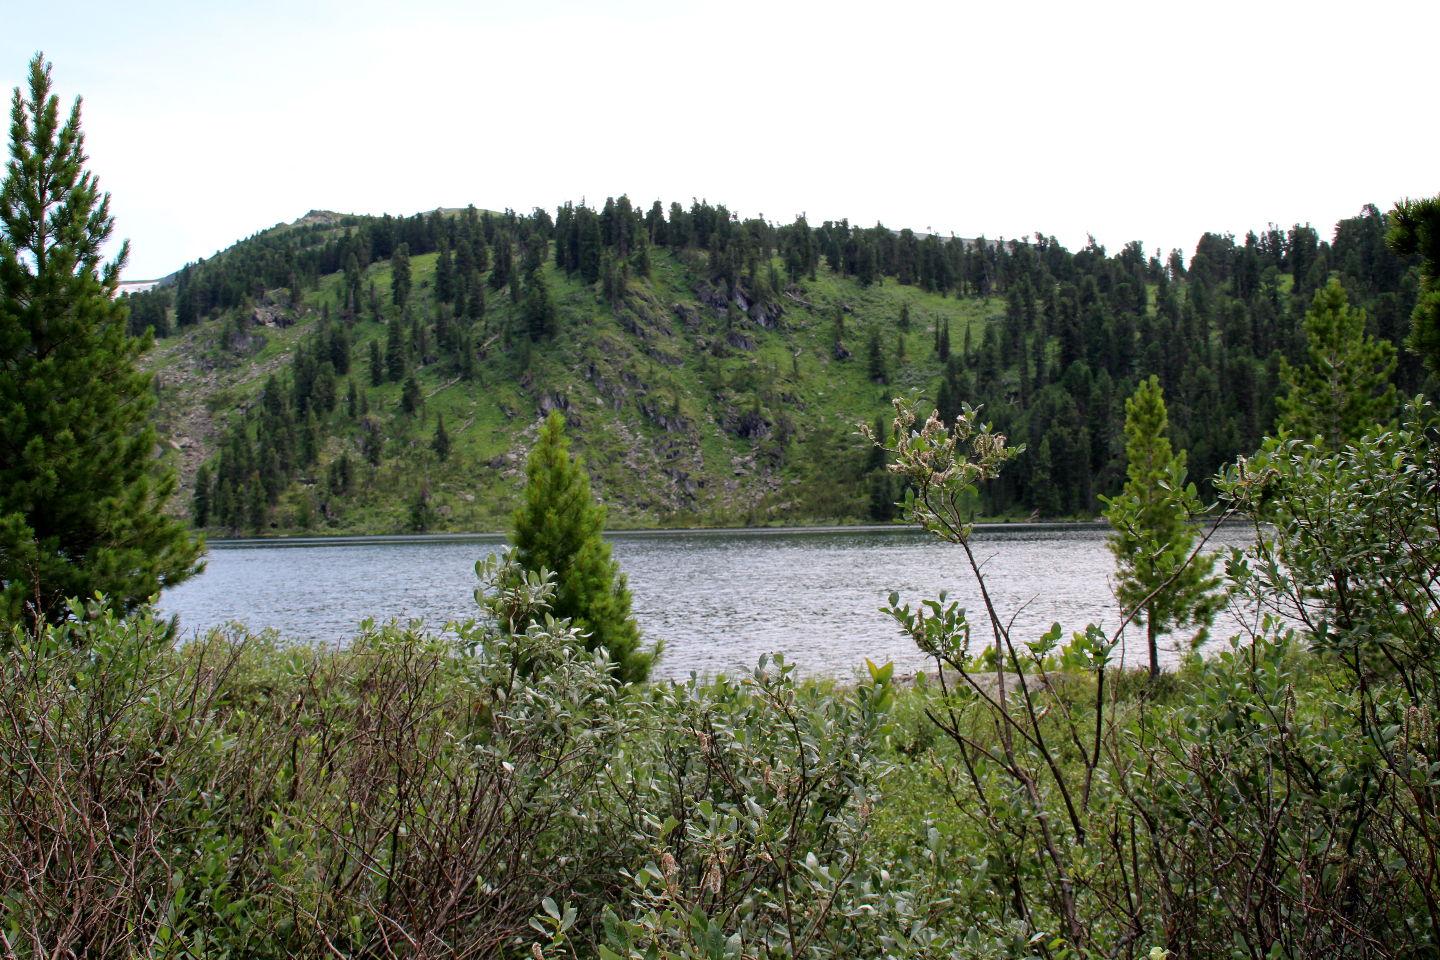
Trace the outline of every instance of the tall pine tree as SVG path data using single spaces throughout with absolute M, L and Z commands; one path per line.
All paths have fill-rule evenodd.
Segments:
M 157 435 L 146 419 L 154 400 L 150 375 L 140 372 L 136 361 L 154 344 L 151 335 L 129 337 L 125 304 L 115 299 L 129 247 L 124 243 L 113 261 L 102 264 L 101 249 L 113 230 L 108 194 L 100 195 L 95 177 L 82 167 L 86 160 L 78 97 L 62 126 L 48 65 L 39 54 L 29 63 L 28 98 L 16 87 L 12 101 L 10 155 L 0 187 L 0 621 L 57 621 L 68 616 L 66 598 L 91 598 L 98 590 L 129 611 L 163 589 L 199 573 L 203 542 L 191 543 L 184 526 L 163 510 L 178 486 L 173 471 L 151 461 Z
M 408 301 L 412 285 L 411 269 L 408 244 L 402 243 L 396 247 L 391 259 L 392 281 L 392 301 L 398 307 L 404 307 Z

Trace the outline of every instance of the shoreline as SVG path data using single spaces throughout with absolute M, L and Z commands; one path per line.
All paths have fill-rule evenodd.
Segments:
M 502 531 L 389 534 L 318 534 L 207 538 L 206 543 L 221 549 L 261 546 L 297 546 L 466 542 L 507 539 L 509 533 Z M 603 531 L 605 538 L 622 538 L 676 535 L 714 536 L 721 535 L 774 535 L 862 533 L 888 532 L 923 534 L 918 525 L 897 523 L 798 526 L 621 528 Z M 1102 519 L 1089 521 L 977 522 L 972 526 L 977 533 L 1100 530 L 1109 525 Z M 1218 525 L 1227 529 L 1252 525 L 1251 521 L 1233 519 Z

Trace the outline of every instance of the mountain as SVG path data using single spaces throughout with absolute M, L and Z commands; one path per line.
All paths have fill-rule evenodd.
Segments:
M 526 455 L 541 417 L 558 408 L 616 527 L 889 521 L 902 494 L 855 425 L 890 419 L 890 397 L 918 390 L 949 420 L 968 401 L 1025 451 L 1007 475 L 976 492 L 977 516 L 1088 517 L 1124 484 L 1123 405 L 1139 379 L 1156 373 L 1166 389 L 1175 447 L 1189 449 L 1191 478 L 1200 481 L 1254 446 L 1273 425 L 1281 359 L 1305 363 L 1301 319 L 1316 289 L 1338 276 L 1378 337 L 1403 341 L 1418 288 L 1418 268 L 1385 249 L 1385 216 L 1369 205 L 1325 239 L 1309 226 L 1201 238 L 1189 262 L 1176 250 L 1163 261 L 1136 240 L 1112 255 L 1093 241 L 1074 253 L 1041 233 L 1023 241 L 949 238 L 832 221 L 775 225 L 701 202 L 637 209 L 623 195 L 598 209 L 568 203 L 555 213 L 443 209 L 400 219 L 312 211 L 181 269 L 170 283 L 129 295 L 132 330 L 155 329 L 156 423 L 186 488 L 178 508 L 196 511 L 210 535 L 502 530 L 518 501 Z M 1403 350 L 1395 378 L 1405 395 L 1425 387 L 1420 362 Z

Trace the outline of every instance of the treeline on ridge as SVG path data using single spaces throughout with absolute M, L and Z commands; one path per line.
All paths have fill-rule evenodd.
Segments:
M 340 275 L 339 294 L 320 302 L 321 324 L 295 348 L 288 373 L 269 379 L 261 407 L 233 423 L 196 499 L 198 523 L 256 527 L 297 474 L 320 462 L 326 436 L 348 431 L 373 466 L 385 456 L 385 426 L 371 410 L 365 386 L 403 385 L 396 417 L 411 417 L 421 402 L 418 373 L 470 380 L 503 358 L 492 376 L 520 376 L 564 328 L 582 338 L 589 319 L 560 306 L 551 285 L 584 285 L 617 316 L 648 288 L 657 258 L 668 257 L 693 288 L 717 291 L 730 306 L 725 327 L 747 326 L 757 339 L 807 327 L 823 328 L 829 360 L 874 382 L 872 414 L 884 419 L 889 391 L 917 384 L 948 423 L 968 401 L 1025 452 L 1005 476 L 981 489 L 975 509 L 983 515 L 1089 516 L 1124 484 L 1124 402 L 1140 381 L 1155 374 L 1166 391 L 1174 446 L 1189 451 L 1190 477 L 1201 483 L 1273 431 L 1285 367 L 1308 363 L 1301 320 L 1319 288 L 1338 277 L 1353 305 L 1367 310 L 1368 333 L 1400 345 L 1421 284 L 1417 260 L 1398 260 L 1384 245 L 1388 217 L 1370 204 L 1324 239 L 1311 225 L 1201 238 L 1188 262 L 1178 249 L 1163 259 L 1135 240 L 1113 254 L 1094 240 L 1075 252 L 1043 234 L 1016 240 L 962 239 L 832 221 L 777 224 L 700 201 L 639 207 L 623 195 L 596 208 L 581 202 L 525 214 L 465 209 L 394 218 L 313 214 L 295 225 L 261 233 L 180 271 L 173 286 L 130 297 L 132 325 L 184 329 L 206 321 L 225 323 L 225 343 L 245 336 L 248 313 L 269 300 L 297 309 L 324 279 Z M 723 376 L 725 344 L 696 346 L 676 334 L 702 407 L 723 391 L 752 390 L 753 427 L 743 433 L 779 472 L 823 463 L 827 482 L 844 488 L 824 507 L 831 518 L 891 519 L 899 491 L 878 461 L 843 431 L 799 428 L 790 406 L 801 365 L 764 376 Z M 907 294 L 878 315 L 851 307 L 846 291 L 877 288 L 993 303 L 992 319 L 954 331 Z M 344 456 L 322 465 L 329 496 L 348 496 L 361 465 Z M 1420 392 L 1427 377 L 1417 357 L 1402 350 L 1392 379 L 1403 396 Z M 435 253 L 433 278 L 422 296 L 412 288 L 410 259 Z M 384 341 L 357 342 L 354 326 L 360 319 L 386 323 Z M 388 289 L 366 279 L 367 268 L 384 262 L 391 268 Z M 823 434 L 828 447 L 794 447 Z

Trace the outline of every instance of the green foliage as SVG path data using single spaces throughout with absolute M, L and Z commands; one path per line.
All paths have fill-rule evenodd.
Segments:
M 518 549 L 477 562 L 479 617 L 435 634 L 368 623 L 345 649 L 316 649 L 224 632 L 176 648 L 170 626 L 143 609 L 127 617 L 101 599 L 58 626 L 9 624 L 0 672 L 0 714 L 26 722 L 0 725 L 3 769 L 45 773 L 0 777 L 0 927 L 15 954 L 283 957 L 316 953 L 315 930 L 343 956 L 411 955 L 409 943 L 442 942 L 446 954 L 624 958 L 830 957 L 1427 957 L 1440 945 L 1432 917 L 1437 849 L 1440 607 L 1434 599 L 1440 422 L 1417 400 L 1395 428 L 1333 452 L 1292 439 L 1271 440 L 1217 482 L 1230 508 L 1265 524 L 1251 549 L 1231 551 L 1227 571 L 1249 630 L 1153 682 L 1118 671 L 1119 637 L 1092 626 L 1021 639 L 988 592 L 966 517 L 971 490 L 1020 457 L 966 407 L 952 430 L 902 400 L 886 447 L 913 488 L 906 513 L 952 544 L 971 567 L 985 608 L 976 619 L 943 595 L 913 605 L 892 594 L 885 611 L 935 666 L 902 691 L 891 665 L 873 665 L 853 684 L 803 682 L 780 656 L 736 677 L 639 687 L 617 684 L 624 667 L 555 615 L 557 577 L 522 568 Z M 1138 416 L 1158 460 L 1159 392 L 1148 383 Z M 1136 527 L 1142 500 L 1127 495 L 1111 506 Z M 543 444 L 565 456 L 557 419 Z
M 366 623 L 344 652 L 279 645 L 273 637 L 215 634 L 176 650 L 170 626 L 147 613 L 122 619 L 107 603 L 71 611 L 83 623 L 8 636 L 13 654 L 0 662 L 0 702 L 8 715 L 32 717 L 43 734 L 0 731 L 0 757 L 6 770 L 45 769 L 43 780 L 0 777 L 0 932 L 24 955 L 289 957 L 312 952 L 318 932 L 347 954 L 379 955 L 388 941 L 431 937 L 472 955 L 523 935 L 545 897 L 583 897 L 587 919 L 599 910 L 590 881 L 597 863 L 629 857 L 633 794 L 617 797 L 605 773 L 640 726 L 615 691 L 608 662 L 584 652 L 575 635 L 540 617 L 554 588 L 507 565 L 481 564 L 483 620 L 436 636 Z M 517 655 L 537 668 L 527 679 L 512 670 Z M 506 630 L 511 618 L 533 624 L 518 636 Z
M 401 399 L 401 411 L 408 416 L 412 416 L 418 412 L 423 405 L 424 399 L 418 382 L 415 376 L 412 374 L 406 378 L 402 388 Z
M 537 342 L 553 338 L 558 330 L 558 315 L 556 305 L 542 271 L 537 269 L 528 276 L 522 314 L 523 322 L 531 340 Z
M 401 381 L 405 376 L 407 368 L 405 334 L 401 320 L 397 317 L 390 319 L 386 331 L 387 340 L 386 351 L 386 369 L 387 379 L 393 383 Z M 374 378 L 374 373 L 372 368 L 372 381 Z
M 443 414 L 438 414 L 437 419 L 437 426 L 431 445 L 439 461 L 443 463 L 448 459 L 451 447 L 451 441 L 445 430 Z
M 930 396 L 948 424 L 966 403 L 990 410 L 997 432 L 1031 451 L 1008 468 L 1005 482 L 978 484 L 972 497 L 976 516 L 1089 517 L 1126 483 L 1123 398 L 1153 374 L 1166 389 L 1171 434 L 1203 498 L 1212 498 L 1215 470 L 1256 447 L 1275 418 L 1283 362 L 1304 367 L 1302 318 L 1316 291 L 1336 274 L 1380 341 L 1398 342 L 1407 334 L 1421 274 L 1384 247 L 1387 219 L 1371 206 L 1337 225 L 1332 242 L 1308 226 L 1233 237 L 1205 234 L 1192 257 L 1148 258 L 1137 241 L 1111 254 L 1096 242 L 1071 252 L 1051 239 L 945 242 L 887 228 L 742 220 L 707 202 L 672 207 L 663 227 L 617 198 L 607 213 L 570 202 L 550 213 L 432 213 L 402 218 L 349 217 L 274 227 L 180 273 L 174 299 L 185 332 L 165 353 L 167 404 L 155 421 L 171 428 L 207 390 L 229 391 L 216 416 L 249 402 L 248 371 L 302 340 L 292 369 L 299 413 L 301 383 L 320 386 L 324 358 L 343 376 L 334 348 L 351 299 L 370 304 L 345 339 L 385 344 L 379 290 L 391 288 L 395 248 L 407 244 L 414 289 L 442 284 L 444 251 L 453 251 L 454 308 L 413 298 L 390 333 L 395 380 L 376 386 L 375 420 L 394 437 L 405 433 L 399 386 L 413 370 L 434 411 L 471 426 L 452 435 L 453 455 L 435 475 L 437 504 L 464 486 L 476 497 L 438 522 L 446 530 L 496 529 L 515 506 L 520 488 L 511 471 L 480 468 L 526 447 L 527 414 L 548 395 L 579 401 L 571 439 L 593 468 L 592 479 L 616 526 L 842 522 L 869 519 L 887 495 L 865 466 L 866 453 L 826 428 L 837 420 L 871 419 L 889 394 L 873 387 L 867 362 L 842 364 L 878 331 L 889 385 Z M 428 454 L 425 444 L 392 443 L 357 493 L 320 509 L 325 532 L 380 533 L 404 529 L 410 484 L 398 480 Z M 318 305 L 340 305 L 340 318 L 318 350 L 314 313 L 255 328 L 239 294 L 289 285 L 294 275 Z M 329 412 L 316 392 L 317 453 L 364 441 L 361 423 Z M 276 433 L 282 504 L 292 504 L 302 479 Z M 1402 393 L 1422 389 L 1423 365 L 1407 352 L 1389 377 Z M 662 237 L 647 277 L 634 267 L 646 236 Z M 921 350 L 899 327 L 922 319 L 935 335 Z M 638 459 L 626 470 L 614 439 L 622 425 Z M 851 335 L 836 348 L 830 321 L 839 311 Z M 512 294 L 484 304 L 490 281 Z M 527 279 L 540 265 L 549 297 Z M 283 506 L 273 517 L 282 531 L 294 511 Z M 879 283 L 860 283 L 866 259 Z M 191 362 L 216 372 L 201 383 Z M 500 272 L 486 277 L 492 249 Z M 736 458 L 756 468 L 733 474 Z
M 413 532 L 424 533 L 429 531 L 436 519 L 436 513 L 431 498 L 428 479 L 422 481 L 411 498 L 409 504 L 409 527 Z
M 194 491 L 192 499 L 192 514 L 195 525 L 202 528 L 207 527 L 211 511 L 211 500 L 212 492 L 210 471 L 207 465 L 203 464 L 198 468 L 194 484 Z
M 1115 499 L 1101 498 L 1107 505 L 1105 515 L 1115 533 L 1106 541 L 1117 562 L 1117 596 L 1126 615 L 1146 624 L 1151 678 L 1159 677 L 1158 637 L 1176 627 L 1191 624 L 1209 626 L 1216 611 L 1218 578 L 1213 576 L 1214 558 L 1193 555 L 1196 536 L 1194 523 L 1202 512 L 1194 485 L 1185 483 L 1185 451 L 1173 455 L 1167 436 L 1168 419 L 1162 389 L 1153 376 L 1126 401 L 1127 481 L 1123 494 Z
M 1113 671 L 1119 637 L 1089 626 L 1066 642 L 1060 624 L 1033 641 L 1017 641 L 992 601 L 955 511 L 932 505 L 954 497 L 955 484 L 998 463 L 996 444 L 963 425 L 960 444 L 932 423 L 891 445 L 898 469 L 943 495 L 910 502 L 908 515 L 964 548 L 985 605 L 984 631 L 943 594 L 913 608 L 892 594 L 887 611 L 936 663 L 938 684 L 916 705 L 940 743 L 913 730 L 895 736 L 929 788 L 925 814 L 942 823 L 960 851 L 988 865 L 990 913 L 970 926 L 987 943 L 1003 944 L 1003 932 L 1052 956 L 1152 955 L 1199 956 L 1422 956 L 1435 952 L 1434 897 L 1425 866 L 1436 856 L 1435 727 L 1439 611 L 1429 586 L 1437 577 L 1434 522 L 1439 488 L 1432 445 L 1437 425 L 1428 409 L 1414 406 L 1404 427 L 1332 452 L 1294 440 L 1272 440 L 1217 481 L 1232 510 L 1275 525 L 1248 550 L 1232 549 L 1227 570 L 1248 631 L 1204 659 L 1192 653 L 1175 679 L 1135 690 Z M 1131 404 L 1136 436 L 1162 461 L 1154 439 L 1163 423 L 1156 384 Z M 1139 529 L 1143 490 L 1111 503 L 1121 529 Z M 1181 478 L 1172 470 L 1166 483 L 1174 496 Z M 899 426 L 915 422 L 900 403 Z
M 514 513 L 512 538 L 518 563 L 529 572 L 550 571 L 556 575 L 557 588 L 553 609 L 557 617 L 569 620 L 584 637 L 587 650 L 605 649 L 618 666 L 618 676 L 624 682 L 644 680 L 657 653 L 641 651 L 639 630 L 630 614 L 631 597 L 625 579 L 602 536 L 606 510 L 591 495 L 589 480 L 582 464 L 570 457 L 562 416 L 552 411 L 541 430 L 527 466 L 524 505 Z
M 408 303 L 412 285 L 411 269 L 408 243 L 401 243 L 396 247 L 391 259 L 391 270 L 392 300 L 396 307 L 403 309 Z
M 371 340 L 368 346 L 370 386 L 379 387 L 386 381 L 386 368 L 382 358 L 381 351 L 378 340 Z
M 1433 373 L 1440 377 L 1440 197 L 1415 200 L 1406 199 L 1397 203 L 1390 215 L 1390 229 L 1385 241 L 1396 255 L 1403 257 L 1419 256 L 1422 260 L 1421 269 L 1422 288 L 1411 317 L 1411 330 L 1405 344 L 1423 358 Z
M 1389 380 L 1396 367 L 1393 345 L 1365 334 L 1365 311 L 1349 309 L 1346 291 L 1338 280 L 1333 280 L 1317 293 L 1304 321 L 1309 363 L 1302 371 L 1296 371 L 1282 358 L 1281 377 L 1289 387 L 1289 394 L 1275 399 L 1280 415 L 1277 425 L 1305 439 L 1318 437 L 1330 451 L 1337 451 L 1375 429 L 1394 412 L 1397 388 Z
M 888 366 L 886 362 L 878 328 L 873 330 L 867 348 L 867 372 L 873 383 L 885 384 L 889 382 Z
M 129 247 L 123 244 L 113 261 L 102 265 L 99 251 L 113 229 L 108 195 L 100 195 L 94 175 L 86 171 L 79 99 L 62 126 L 48 66 L 39 54 L 30 62 L 28 98 L 17 87 L 12 104 L 10 154 L 0 192 L 0 470 L 0 620 L 57 620 L 71 615 L 65 600 L 107 592 L 123 610 L 133 609 L 166 586 L 182 582 L 199 571 L 204 542 L 191 544 L 184 527 L 162 511 L 178 486 L 173 472 L 152 462 L 158 436 L 146 419 L 154 402 L 150 377 L 136 366 L 154 340 L 128 336 L 125 303 L 114 299 Z

